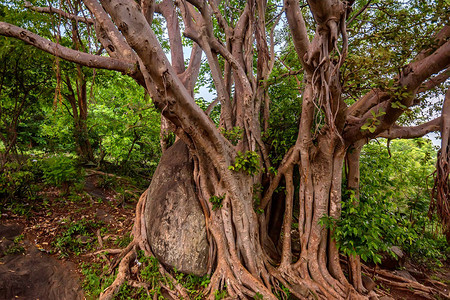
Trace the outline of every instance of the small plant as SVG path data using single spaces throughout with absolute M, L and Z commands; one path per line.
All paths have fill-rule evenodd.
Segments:
M 233 145 L 237 145 L 238 141 L 242 139 L 243 135 L 243 130 L 241 127 L 235 126 L 237 127 L 234 127 L 230 130 L 226 130 L 222 128 L 221 127 L 221 132 L 227 140 L 228 139 Z
M 250 175 L 254 175 L 260 171 L 260 167 L 259 163 L 260 156 L 254 151 L 248 151 L 244 153 L 238 151 L 235 161 L 235 165 L 227 167 L 231 170 L 238 171 L 242 170 L 246 172 Z
M 21 234 L 17 236 L 14 238 L 14 243 L 17 244 L 24 240 L 24 234 Z
M 23 246 L 16 244 L 14 244 L 5 251 L 5 254 L 10 255 L 19 254 L 23 254 L 25 252 L 25 248 Z
M 86 295 L 86 299 L 97 299 L 102 291 L 107 287 L 111 285 L 114 280 L 115 274 L 108 275 L 104 275 L 108 268 L 107 264 L 103 263 L 82 263 L 81 266 L 82 273 L 84 277 L 83 284 L 83 289 Z
M 109 189 L 114 188 L 117 184 L 117 180 L 115 177 L 106 175 L 101 175 L 103 176 L 100 176 L 97 182 L 97 187 L 104 189 Z
M 288 288 L 283 285 L 284 284 L 279 283 L 279 287 L 275 288 L 277 289 L 274 288 L 274 292 L 275 296 L 279 299 L 290 299 L 290 296 L 291 294 Z M 261 299 L 263 299 L 262 297 Z
M 124 235 L 120 237 L 114 242 L 117 246 L 121 248 L 125 248 L 132 240 L 132 238 L 129 232 Z
M 222 289 L 224 290 L 216 290 L 214 293 L 215 300 L 219 300 L 224 299 L 226 298 L 228 294 L 226 290 L 227 289 Z
M 21 245 L 20 246 L 20 242 L 22 242 L 24 238 L 24 236 L 22 233 L 14 238 L 14 244 L 9 247 L 4 253 L 8 255 L 15 254 L 21 254 L 25 252 L 25 248 Z
M 386 199 L 377 199 L 371 195 L 362 194 L 359 201 L 355 196 L 354 191 L 350 190 L 343 194 L 342 209 L 342 214 L 340 219 L 336 220 L 328 216 L 321 217 L 320 223 L 327 228 L 331 229 L 333 233 L 332 237 L 336 240 L 339 250 L 346 255 L 358 255 L 365 261 L 370 261 L 377 264 L 381 262 L 381 252 L 386 252 L 394 256 L 394 253 L 389 249 L 395 245 L 401 245 L 407 242 L 410 243 L 417 238 L 417 234 L 409 228 L 409 224 L 398 215 L 395 214 L 396 209 L 395 205 Z
M 199 300 L 204 299 L 204 297 L 202 289 L 206 288 L 210 282 L 210 278 L 206 275 L 201 277 L 189 274 L 185 274 L 177 271 L 175 268 L 174 270 L 175 277 L 178 283 L 182 285 L 187 291 L 190 295 L 189 299 Z
M 95 230 L 102 226 L 102 222 L 89 221 L 85 219 L 79 221 L 72 224 L 68 224 L 63 228 L 65 229 L 60 236 L 57 237 L 53 244 L 60 253 L 61 257 L 67 257 L 71 253 L 78 255 L 92 248 L 96 242 L 95 241 L 94 236 Z
M 221 196 L 217 196 L 215 195 L 210 198 L 209 201 L 213 204 L 212 209 L 215 210 L 222 208 L 222 203 L 225 197 L 225 194 Z
M 260 203 L 261 205 L 261 200 L 260 196 L 263 191 L 263 188 L 261 184 L 254 184 L 253 187 L 253 207 L 256 213 L 260 214 L 264 213 L 264 210 L 261 208 L 259 208 Z
M 155 257 L 151 257 L 145 256 L 144 252 L 140 250 L 138 253 L 138 260 L 141 265 L 140 276 L 144 281 L 150 284 L 151 291 L 149 288 L 150 295 L 152 299 L 156 298 L 160 299 L 164 299 L 164 298 L 161 292 L 161 288 L 159 283 L 162 282 L 169 287 L 173 288 L 173 283 L 167 278 L 160 273 L 159 268 L 159 262 Z
M 83 197 L 79 194 L 72 192 L 67 196 L 67 200 L 69 200 L 71 202 L 78 203 L 76 202 L 81 202 L 83 199 Z
M 36 200 L 37 196 L 38 187 L 36 184 L 40 176 L 38 168 L 35 165 L 33 161 L 29 160 L 22 164 L 15 162 L 6 163 L 3 168 L 2 172 L 0 172 L 0 199 L 7 199 L 12 200 L 19 199 Z

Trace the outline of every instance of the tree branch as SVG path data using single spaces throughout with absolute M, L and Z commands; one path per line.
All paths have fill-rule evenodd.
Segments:
M 58 14 L 64 18 L 78 22 L 81 22 L 92 25 L 94 24 L 94 21 L 90 18 L 89 18 L 82 16 L 78 16 L 50 6 L 46 7 L 39 7 L 33 6 L 30 2 L 26 1 L 25 0 L 24 7 L 40 13 L 54 14 Z
M 442 121 L 442 117 L 439 117 L 420 125 L 416 126 L 406 127 L 408 126 L 399 126 L 395 124 L 389 129 L 379 134 L 377 137 L 381 137 L 391 139 L 408 139 L 421 137 L 425 135 L 430 132 L 439 131 L 441 126 Z
M 298 57 L 302 63 L 305 68 L 307 66 L 304 62 L 304 57 L 309 48 L 310 42 L 308 38 L 305 22 L 300 8 L 298 0 L 286 0 L 284 5 L 285 5 L 286 16 L 288 21 L 289 27 L 291 31 L 293 37 L 293 41 Z
M 450 76 L 450 67 L 447 68 L 447 69 L 438 75 L 431 78 L 427 81 L 423 83 L 420 87 L 418 91 L 418 93 L 422 93 L 427 91 L 433 88 L 446 81 Z
M 432 54 L 420 60 L 414 62 L 404 67 L 399 81 L 400 85 L 406 87 L 410 91 L 416 91 L 422 83 L 425 80 L 430 77 L 430 76 L 439 72 L 445 68 L 450 64 L 450 41 L 448 41 L 441 46 Z
M 367 5 L 365 5 L 356 13 L 347 21 L 347 24 L 351 24 L 360 14 L 364 12 L 371 3 L 372 0 L 370 0 L 365 4 Z
M 181 37 L 180 30 L 180 26 L 178 20 L 178 16 L 174 4 L 172 0 L 165 0 L 157 5 L 158 12 L 160 12 L 166 20 L 167 27 L 170 45 L 171 57 L 171 63 L 177 74 L 182 74 L 185 70 L 183 50 Z
M 372 138 L 389 129 L 405 110 L 397 105 L 394 107 L 392 102 L 399 102 L 404 106 L 409 107 L 413 104 L 414 96 L 423 82 L 432 75 L 438 73 L 449 66 L 450 62 L 450 41 L 447 41 L 431 54 L 402 68 L 402 72 L 398 81 L 398 87 L 403 88 L 405 93 L 410 95 L 399 99 L 395 98 L 385 92 L 388 101 L 383 104 L 385 114 L 378 120 L 380 123 L 375 130 L 371 132 L 368 130 L 361 131 L 361 127 L 366 123 L 371 116 L 367 111 L 362 118 L 356 122 L 347 124 L 344 134 L 344 138 L 351 142 L 357 141 L 362 138 Z M 355 117 L 355 111 L 358 111 L 357 107 L 363 107 L 371 109 L 377 113 L 373 108 L 379 98 L 374 96 L 372 91 L 360 100 L 349 109 L 347 116 L 351 114 Z M 364 111 L 359 111 L 361 116 L 364 112 Z
M 136 72 L 136 65 L 125 61 L 113 58 L 98 56 L 78 51 L 61 46 L 27 30 L 4 22 L 0 22 L 0 35 L 17 38 L 35 47 L 60 58 L 85 66 L 95 68 L 113 70 L 119 71 L 125 73 L 132 74 Z
M 84 0 L 84 3 L 91 13 L 95 16 L 95 20 L 98 25 L 103 29 L 102 33 L 104 33 L 107 38 L 103 40 L 106 41 L 111 42 L 111 45 L 102 45 L 107 49 L 108 53 L 112 52 L 114 53 L 117 49 L 118 56 L 130 61 L 137 61 L 136 55 L 131 48 L 126 42 L 123 36 L 116 27 L 102 7 L 96 0 Z M 101 33 L 96 32 L 100 37 Z

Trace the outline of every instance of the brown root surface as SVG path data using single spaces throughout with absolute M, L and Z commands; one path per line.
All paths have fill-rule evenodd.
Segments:
M 42 191 L 48 196 L 52 214 L 47 216 L 48 209 L 35 210 L 30 218 L 21 217 L 10 212 L 4 212 L 0 224 L 20 224 L 15 231 L 11 228 L 9 235 L 0 230 L 2 247 L 9 243 L 23 230 L 27 242 L 25 246 L 27 254 L 33 252 L 34 258 L 21 255 L 5 256 L 0 259 L 0 268 L 8 268 L 17 272 L 0 272 L 0 274 L 15 276 L 14 278 L 0 278 L 0 299 L 10 299 L 17 295 L 21 300 L 39 297 L 43 299 L 77 299 L 77 294 L 69 295 L 65 286 L 58 284 L 54 285 L 54 298 L 48 294 L 44 297 L 35 289 L 34 280 L 28 276 L 28 283 L 20 284 L 19 277 L 37 274 L 36 269 L 39 265 L 51 263 L 64 269 L 65 273 L 57 272 L 51 275 L 39 270 L 41 275 L 49 279 L 56 275 L 68 286 L 73 286 L 76 292 L 83 297 L 80 285 L 77 281 L 77 275 L 81 275 L 81 263 L 98 262 L 98 256 L 105 258 L 104 262 L 110 262 L 111 272 L 117 271 L 116 281 L 102 296 L 114 297 L 114 292 L 123 284 L 138 288 L 149 288 L 149 283 L 136 276 L 139 272 L 137 264 L 134 258 L 140 249 L 148 256 L 151 255 L 143 228 L 143 203 L 140 201 L 136 208 L 136 217 L 133 229 L 133 242 L 125 249 L 119 249 L 111 240 L 130 231 L 132 226 L 134 207 L 124 208 L 119 205 L 110 205 L 113 201 L 113 192 L 95 188 L 95 184 L 88 184 L 89 192 L 101 194 L 102 202 L 88 200 L 76 203 L 63 203 L 57 198 L 58 191 L 53 189 Z M 315 298 L 324 299 L 334 299 L 330 291 L 319 287 L 317 283 L 303 273 L 290 262 L 283 268 L 270 263 L 262 256 L 263 266 L 268 275 L 262 279 L 251 276 L 239 277 L 241 270 L 232 269 L 240 264 L 233 265 L 224 260 L 216 261 L 209 286 L 203 293 L 213 300 L 216 290 L 227 289 L 229 298 L 252 298 L 256 294 L 251 285 L 254 283 L 271 292 L 287 298 L 284 291 L 288 289 L 291 295 L 301 299 Z M 448 280 L 450 269 L 448 265 L 439 272 L 423 271 L 423 277 L 419 277 L 416 273 L 410 272 L 419 282 L 412 282 L 389 271 L 371 269 L 363 265 L 362 268 L 365 275 L 374 279 L 378 287 L 370 294 L 362 296 L 372 299 L 388 296 L 395 299 L 426 299 L 433 297 L 447 299 L 450 288 Z M 61 230 L 63 220 L 74 222 L 82 218 L 97 220 L 108 224 L 108 233 L 99 236 L 103 241 L 103 249 L 97 248 L 79 256 L 71 255 L 62 261 L 58 259 L 60 255 L 48 255 L 53 251 L 52 242 Z M 189 299 L 187 292 L 179 283 L 171 286 L 161 281 L 161 291 L 167 299 Z M 159 264 L 159 272 L 176 283 L 174 276 L 163 266 Z M 346 296 L 341 298 L 358 298 L 362 295 L 346 291 Z M 28 259 L 28 263 L 19 263 L 19 259 Z M 14 288 L 15 294 L 3 291 Z M 93 174 L 89 179 L 95 182 L 96 178 Z M 341 261 L 345 272 L 347 263 Z M 44 291 L 50 291 L 47 286 Z

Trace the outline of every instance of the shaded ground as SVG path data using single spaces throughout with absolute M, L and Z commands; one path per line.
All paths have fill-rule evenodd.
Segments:
M 127 184 L 121 183 L 122 190 L 117 189 L 115 185 L 106 179 L 110 175 L 99 172 L 92 171 L 87 174 L 84 190 L 66 195 L 59 189 L 49 188 L 41 191 L 42 199 L 27 216 L 15 214 L 11 211 L 3 211 L 0 220 L 0 300 L 5 299 L 72 299 L 95 298 L 83 293 L 83 280 L 86 274 L 82 274 L 83 263 L 99 263 L 103 265 L 113 258 L 111 254 L 101 255 L 101 262 L 95 252 L 101 249 L 124 248 L 130 240 L 127 234 L 131 231 L 134 215 L 134 196 L 139 196 L 140 191 L 122 189 Z M 374 280 L 376 290 L 386 294 L 382 299 L 450 299 L 450 267 L 448 263 L 438 270 L 430 270 L 407 261 L 402 269 L 394 271 L 379 270 L 375 272 L 370 268 L 365 268 L 367 276 Z M 441 294 L 418 293 L 407 286 L 395 286 L 398 278 L 405 278 L 439 290 Z M 384 279 L 389 278 L 390 284 Z M 80 226 L 87 230 L 82 231 Z
M 116 248 L 123 247 L 124 237 L 131 231 L 134 215 L 134 205 L 125 201 L 123 194 L 117 193 L 110 187 L 104 188 L 100 186 L 101 176 L 97 174 L 91 174 L 86 177 L 86 182 L 83 191 L 63 196 L 61 190 L 54 188 L 49 188 L 40 192 L 44 200 L 37 205 L 33 203 L 34 209 L 26 216 L 15 214 L 11 211 L 3 211 L 0 220 L 0 299 L 39 299 L 43 300 L 78 299 L 84 299 L 84 293 L 82 287 L 83 276 L 81 272 L 81 264 L 90 263 L 98 258 L 91 254 L 101 248 Z M 73 231 L 77 224 L 94 224 L 96 229 L 89 228 L 85 235 L 76 232 L 68 238 L 67 232 Z M 59 245 L 73 247 L 74 251 L 61 251 Z
M 0 299 L 46 299 L 50 300 L 67 299 L 83 299 L 84 295 L 83 291 L 80 285 L 79 279 L 76 273 L 77 265 L 69 261 L 61 261 L 41 251 L 34 245 L 27 240 L 17 242 L 17 236 L 19 236 L 23 227 L 13 223 L 14 224 L 0 224 L 0 238 L 1 236 L 0 248 L 5 249 L 8 254 L 0 259 Z

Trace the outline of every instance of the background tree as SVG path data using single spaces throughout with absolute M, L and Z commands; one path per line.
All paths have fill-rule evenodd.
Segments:
M 0 137 L 4 147 L 1 162 L 1 170 L 7 161 L 7 157 L 11 152 L 17 155 L 20 148 L 28 148 L 39 143 L 39 137 L 32 132 L 37 132 L 36 124 L 42 121 L 44 117 L 41 109 L 45 102 L 44 98 L 52 94 L 51 83 L 51 76 L 49 79 L 48 74 L 52 72 L 52 59 L 35 48 L 12 41 L 2 41 L 0 84 L 1 101 L 0 108 L 0 120 L 1 124 Z M 16 147 L 18 143 L 21 147 Z
M 283 7 L 301 73 L 297 67 L 286 76 L 297 75 L 299 110 L 298 136 L 274 169 L 269 153 L 270 147 L 264 142 L 263 132 L 270 132 L 270 77 L 276 61 L 274 35 L 274 27 L 283 15 L 277 4 L 264 1 L 235 2 L 169 1 L 100 1 L 84 0 L 84 4 L 92 15 L 97 38 L 111 57 L 101 56 L 68 48 L 13 25 L 0 22 L 0 34 L 17 38 L 59 57 L 85 66 L 119 71 L 129 75 L 145 88 L 164 117 L 172 123 L 175 132 L 187 145 L 194 160 L 196 184 L 210 235 L 211 261 L 215 262 L 209 288 L 210 294 L 224 286 L 231 297 L 261 297 L 274 300 L 274 289 L 281 284 L 297 297 L 346 298 L 350 294 L 356 296 L 365 292 L 361 282 L 359 256 L 353 255 L 351 261 L 351 279 L 346 278 L 340 265 L 336 242 L 319 222 L 324 217 L 339 218 L 341 214 L 342 170 L 345 158 L 348 162 L 347 189 L 355 190 L 354 206 L 358 201 L 360 148 L 371 139 L 378 137 L 397 138 L 414 138 L 443 127 L 443 149 L 439 157 L 437 204 L 441 217 L 445 223 L 448 204 L 447 141 L 446 120 L 448 101 L 444 103 L 442 116 L 415 127 L 403 127 L 395 123 L 408 108 L 421 102 L 415 96 L 445 81 L 449 75 L 446 69 L 450 63 L 448 13 L 439 1 L 431 3 L 419 1 L 388 6 L 375 2 L 308 1 L 305 6 L 294 0 L 286 0 Z M 205 54 L 221 108 L 220 130 L 195 102 L 193 97 L 194 85 L 199 71 L 201 50 Z M 120 272 L 112 286 L 102 296 L 108 299 L 125 280 L 127 264 L 134 258 L 135 245 L 151 255 L 145 230 L 146 198 L 142 197 L 138 207 L 133 242 L 121 263 Z M 282 247 L 279 258 L 273 254 L 268 228 L 274 211 L 269 208 L 280 198 L 274 196 L 280 185 L 285 189 L 283 219 L 279 234 Z M 169 61 L 153 28 L 154 13 L 160 13 L 166 20 L 171 56 Z M 42 12 L 55 13 L 67 20 L 79 20 L 86 11 L 80 3 L 69 2 L 68 6 L 81 8 L 66 12 L 50 7 L 34 8 Z M 301 249 L 299 255 L 293 255 L 291 247 L 291 232 L 294 202 L 298 205 L 298 229 Z M 193 42 L 191 58 L 187 67 L 184 62 L 181 30 Z M 379 68 L 373 67 L 369 49 L 378 49 L 372 53 L 389 60 L 387 65 Z M 398 38 L 399 28 L 416 37 L 417 44 L 411 45 Z M 345 71 L 356 67 L 365 76 L 355 77 Z M 214 209 L 210 199 L 221 199 L 220 209 Z M 237 139 L 228 140 L 231 132 L 243 134 Z

